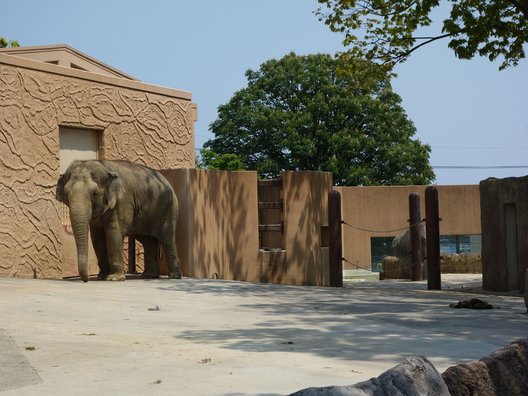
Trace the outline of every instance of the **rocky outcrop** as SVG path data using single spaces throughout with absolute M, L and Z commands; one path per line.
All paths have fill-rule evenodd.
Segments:
M 385 372 L 378 377 L 354 385 L 344 386 L 314 387 L 304 389 L 291 395 L 298 396 L 375 396 L 380 395 L 413 396 L 423 395 L 440 396 L 446 395 L 459 396 L 528 396 L 528 338 L 524 338 L 494 352 L 490 356 L 474 361 L 450 367 L 441 376 L 431 363 L 424 357 L 415 357 L 403 360 L 404 362 Z
M 304 389 L 293 394 L 295 396 L 367 396 L 382 395 L 405 396 L 422 396 L 426 395 L 437 396 L 449 396 L 449 392 L 440 374 L 432 364 L 424 357 L 414 357 L 406 359 L 400 364 L 382 374 L 378 377 L 354 385 L 344 386 L 316 387 Z
M 494 352 L 488 357 L 483 358 L 478 361 L 473 361 L 448 368 L 442 375 L 451 395 L 464 395 L 497 396 L 505 395 L 514 396 L 528 395 L 528 338 L 515 342 L 504 348 L 498 350 Z

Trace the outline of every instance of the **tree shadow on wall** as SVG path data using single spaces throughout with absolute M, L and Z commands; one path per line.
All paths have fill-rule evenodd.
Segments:
M 258 249 L 258 232 L 256 182 L 256 173 L 250 172 L 199 171 L 195 173 L 196 188 L 194 198 L 194 210 L 190 214 L 195 227 L 192 231 L 194 248 L 190 272 L 205 278 L 247 280 L 251 275 L 252 270 L 251 266 L 256 264 L 256 260 Z
M 295 284 L 312 285 L 320 285 L 329 284 L 328 250 L 322 248 L 322 241 L 321 228 L 328 225 L 328 195 L 332 187 L 331 175 L 320 172 L 289 172 L 284 175 L 287 181 L 284 187 L 288 208 L 286 228 L 288 263 L 288 281 Z

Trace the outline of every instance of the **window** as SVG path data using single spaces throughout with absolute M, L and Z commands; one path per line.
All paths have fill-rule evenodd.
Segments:
M 455 254 L 470 253 L 474 253 L 481 254 L 481 235 L 476 234 L 474 235 L 445 235 L 440 237 L 440 254 Z
M 473 235 L 445 235 L 440 237 L 440 254 L 453 254 L 470 253 L 481 254 L 481 234 L 475 234 Z M 383 259 L 387 256 L 391 255 L 393 237 L 371 237 L 371 272 L 378 272 L 382 269 Z
M 392 242 L 395 237 L 371 237 L 371 272 L 378 272 L 382 269 L 383 259 L 387 256 L 391 255 Z
M 73 63 L 70 63 L 70 67 L 73 69 L 82 70 L 82 71 L 86 71 L 86 69 Z

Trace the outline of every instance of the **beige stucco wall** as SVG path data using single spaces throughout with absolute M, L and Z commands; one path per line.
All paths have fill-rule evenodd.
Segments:
M 56 181 L 59 175 L 59 126 L 65 126 L 92 129 L 100 132 L 100 144 L 99 157 L 106 159 L 127 159 L 155 168 L 194 167 L 194 121 L 196 117 L 196 106 L 192 103 L 190 93 L 97 74 L 70 69 L 6 55 L 0 55 L 0 167 L 2 171 L 0 181 L 0 244 L 3 248 L 0 263 L 0 276 L 62 278 L 63 229 L 60 219 L 59 204 L 54 197 Z
M 283 172 L 282 177 L 284 234 L 285 250 L 275 251 L 259 250 L 257 177 L 255 172 L 233 172 L 192 169 L 163 170 L 165 176 L 173 186 L 180 202 L 180 214 L 177 226 L 176 237 L 177 248 L 184 275 L 199 278 L 215 278 L 256 282 L 266 282 L 299 285 L 329 285 L 328 248 L 322 246 L 321 228 L 327 225 L 327 197 L 332 185 L 332 177 L 330 173 L 308 172 Z
M 342 194 L 342 216 L 344 221 L 351 225 L 343 225 L 343 254 L 348 262 L 344 262 L 344 269 L 366 268 L 371 269 L 371 237 L 393 237 L 401 231 L 394 231 L 408 226 L 409 212 L 409 193 L 416 192 L 420 195 L 421 219 L 425 218 L 425 186 L 379 186 L 377 187 L 335 187 Z M 473 234 L 480 234 L 480 194 L 478 185 L 455 185 L 453 186 L 437 186 L 439 197 L 440 231 L 440 235 Z M 359 229 L 371 230 L 365 232 Z

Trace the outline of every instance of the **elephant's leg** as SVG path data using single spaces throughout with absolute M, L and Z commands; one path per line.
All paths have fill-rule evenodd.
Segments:
M 153 237 L 141 236 L 136 237 L 142 244 L 144 248 L 144 271 L 141 276 L 142 278 L 151 279 L 159 278 L 160 274 L 159 259 L 159 241 Z
M 121 281 L 126 279 L 123 266 L 123 244 L 124 238 L 118 226 L 116 225 L 110 225 L 105 230 L 108 261 L 109 273 L 105 280 L 116 281 Z
M 182 275 L 180 264 L 177 254 L 175 241 L 174 238 L 170 238 L 170 239 L 162 241 L 162 245 L 164 253 L 166 257 L 167 262 L 169 271 L 168 275 L 169 279 L 181 279 Z
M 90 225 L 90 231 L 92 242 L 94 249 L 98 262 L 99 269 L 98 280 L 105 280 L 110 272 L 108 262 L 108 257 L 106 245 L 106 238 L 104 229 Z

